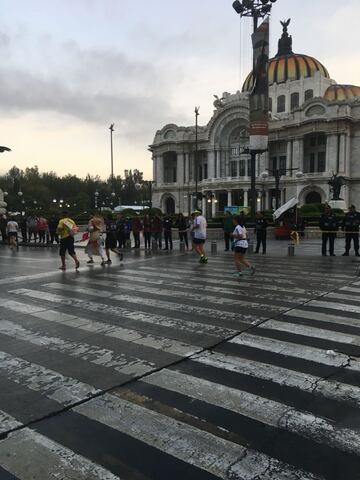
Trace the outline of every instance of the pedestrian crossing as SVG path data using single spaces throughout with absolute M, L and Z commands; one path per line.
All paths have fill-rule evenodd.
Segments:
M 231 257 L 214 256 L 206 267 L 195 264 L 192 256 L 173 255 L 155 262 L 132 262 L 129 266 L 84 272 L 38 276 L 30 281 L 12 281 L 0 295 L 0 480 L 96 480 L 167 480 L 171 479 L 278 480 L 358 480 L 360 469 L 360 354 L 359 297 L 360 283 L 352 270 L 339 270 L 340 260 L 331 264 L 318 259 L 296 259 L 262 258 L 257 260 L 258 271 L 255 277 L 233 278 Z

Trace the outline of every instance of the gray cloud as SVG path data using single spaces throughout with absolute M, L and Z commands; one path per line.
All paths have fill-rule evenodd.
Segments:
M 95 49 L 82 49 L 74 42 L 67 42 L 62 45 L 56 45 L 50 37 L 44 46 L 44 59 L 49 59 L 49 51 L 53 51 L 53 60 L 44 65 L 41 73 L 32 69 L 10 65 L 4 70 L 0 80 L 0 113 L 14 115 L 39 111 L 55 112 L 84 122 L 102 125 L 114 121 L 118 126 L 117 131 L 133 142 L 144 144 L 151 142 L 156 129 L 177 117 L 171 105 L 171 98 L 177 81 L 181 79 L 181 72 L 173 72 L 160 65 L 154 66 L 143 61 L 130 60 L 123 52 Z

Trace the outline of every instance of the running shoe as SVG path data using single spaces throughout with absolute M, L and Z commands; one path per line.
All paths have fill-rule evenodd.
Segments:
M 67 270 L 66 269 L 66 267 L 64 266 L 60 266 L 59 269 L 63 271 Z
M 250 275 L 254 275 L 256 270 L 255 267 L 251 266 L 250 269 Z
M 80 262 L 78 261 L 76 261 L 75 265 L 75 269 L 78 270 L 80 266 Z
M 103 259 L 102 262 L 100 264 L 101 266 L 105 266 L 106 263 Z
M 109 260 L 105 261 L 105 264 L 111 264 L 112 263 L 111 259 L 107 259 Z
M 91 259 L 87 261 L 87 264 L 92 264 L 95 262 L 93 261 L 95 260 Z

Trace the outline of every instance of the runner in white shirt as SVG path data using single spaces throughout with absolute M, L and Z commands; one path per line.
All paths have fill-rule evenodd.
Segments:
M 207 223 L 205 217 L 202 216 L 202 211 L 197 210 L 193 213 L 195 214 L 194 223 L 192 229 L 194 235 L 193 242 L 195 250 L 200 256 L 200 263 L 207 263 L 208 261 L 205 253 L 204 246 L 206 240 L 207 232 Z
M 249 270 L 251 275 L 255 274 L 255 269 L 245 257 L 248 248 L 247 233 L 246 229 L 243 223 L 243 220 L 241 216 L 238 216 L 234 218 L 235 231 L 231 235 L 234 240 L 234 257 L 235 265 L 237 270 L 235 273 L 236 276 L 242 276 L 242 265 L 246 266 Z
M 17 241 L 19 227 L 18 224 L 12 216 L 8 221 L 7 226 L 7 233 L 9 241 L 10 248 L 18 248 Z

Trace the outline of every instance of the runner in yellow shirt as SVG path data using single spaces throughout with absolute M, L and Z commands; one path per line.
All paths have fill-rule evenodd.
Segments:
M 57 232 L 60 238 L 60 245 L 59 256 L 60 254 L 62 264 L 59 268 L 64 271 L 66 270 L 66 251 L 74 260 L 75 264 L 75 268 L 78 269 L 80 265 L 80 263 L 75 253 L 74 242 L 74 235 L 77 231 L 77 227 L 75 223 L 72 219 L 68 217 L 68 212 L 64 211 L 61 216 L 61 218 L 57 227 Z

